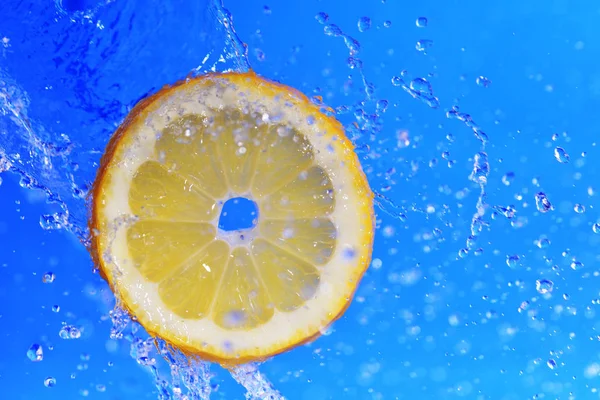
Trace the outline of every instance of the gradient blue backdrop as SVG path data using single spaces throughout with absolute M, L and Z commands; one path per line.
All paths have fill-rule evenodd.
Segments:
M 348 312 L 329 333 L 312 344 L 273 358 L 259 368 L 288 399 L 591 399 L 599 397 L 598 256 L 597 212 L 600 73 L 598 67 L 600 6 L 592 1 L 543 0 L 490 2 L 470 1 L 278 1 L 227 0 L 239 37 L 249 45 L 249 61 L 257 72 L 324 99 L 328 105 L 353 107 L 365 97 L 360 74 L 348 66 L 349 51 L 342 37 L 327 36 L 315 16 L 320 12 L 358 42 L 366 80 L 375 86 L 374 99 L 363 106 L 372 113 L 378 100 L 388 100 L 388 110 L 379 117 L 383 129 L 353 136 L 373 190 L 389 199 L 379 206 L 373 267 L 367 273 Z M 74 222 L 82 227 L 86 212 L 83 201 L 72 196 L 72 182 L 83 189 L 93 180 L 97 161 L 111 132 L 137 99 L 167 83 L 180 79 L 207 59 L 202 70 L 235 67 L 233 59 L 217 62 L 225 47 L 225 34 L 205 1 L 6 1 L 0 10 L 0 131 L 0 148 L 19 169 L 33 175 L 70 205 Z M 129 356 L 129 343 L 109 339 L 112 293 L 93 271 L 89 255 L 73 233 L 40 228 L 40 215 L 57 211 L 41 192 L 20 187 L 18 173 L 5 172 L 0 189 L 0 395 L 1 399 L 156 399 L 154 379 Z M 480 188 L 468 179 L 481 144 L 466 125 L 445 115 L 454 104 L 470 115 L 490 138 L 486 150 L 490 163 L 483 231 L 466 258 L 458 255 L 465 247 Z M 27 112 L 37 138 L 59 147 L 74 142 L 75 151 L 57 157 L 56 175 L 43 175 L 38 154 L 28 154 L 30 143 L 10 114 L 5 88 L 17 85 L 29 100 Z M 426 77 L 442 105 L 435 110 L 391 82 L 405 70 L 404 81 Z M 245 391 L 215 365 L 215 398 L 242 399 Z M 58 334 L 63 323 L 83 327 L 81 339 L 63 340 Z M 537 211 L 534 195 L 542 190 L 554 206 L 548 214 Z M 25 353 L 34 342 L 43 345 L 44 360 L 34 364 Z M 553 291 L 544 295 L 535 289 L 539 278 L 553 281 Z M 494 213 L 494 208 L 512 206 L 518 211 L 512 220 Z M 570 163 L 559 163 L 553 154 L 558 145 L 570 155 Z M 425 53 L 415 49 L 417 40 L 434 41 Z M 356 23 L 366 15 L 373 23 L 362 33 Z M 44 284 L 41 277 L 51 270 L 56 276 L 54 283 Z M 338 116 L 346 125 L 355 120 L 352 111 Z M 427 17 L 427 28 L 415 25 L 418 17 Z M 44 387 L 46 377 L 56 378 L 55 387 Z M 506 258 L 517 255 L 520 259 L 510 267 Z M 491 81 L 487 86 L 476 81 L 480 75 Z M 18 166 L 15 154 L 22 153 L 23 166 Z M 574 210 L 576 203 L 586 207 L 582 214 Z M 515 178 L 501 179 L 511 171 Z

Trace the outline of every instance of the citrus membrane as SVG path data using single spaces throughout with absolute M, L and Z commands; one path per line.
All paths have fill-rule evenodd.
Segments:
M 180 81 L 139 102 L 111 138 L 102 160 L 92 193 L 91 252 L 100 270 L 123 307 L 148 331 L 187 353 L 228 366 L 267 358 L 313 339 L 344 313 L 371 258 L 374 227 L 373 197 L 357 157 L 339 122 L 325 114 L 298 91 L 250 73 L 209 74 Z M 244 198 L 256 205 L 257 212 L 252 225 L 228 231 L 218 226 L 224 204 L 233 198 Z

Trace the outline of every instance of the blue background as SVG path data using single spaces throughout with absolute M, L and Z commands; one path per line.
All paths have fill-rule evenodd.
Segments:
M 325 337 L 266 362 L 259 369 L 288 399 L 597 399 L 600 365 L 598 347 L 600 326 L 595 318 L 600 301 L 597 246 L 600 238 L 591 227 L 597 220 L 600 75 L 598 68 L 600 6 L 591 1 L 543 0 L 490 2 L 468 1 L 275 1 L 231 0 L 226 2 L 239 38 L 248 44 L 248 60 L 257 73 L 297 88 L 335 108 L 353 140 L 379 202 L 374 262 L 361 284 L 351 308 Z M 154 377 L 130 356 L 130 342 L 110 339 L 112 294 L 96 273 L 80 238 L 88 211 L 81 195 L 93 181 L 98 161 L 110 134 L 139 98 L 192 72 L 239 67 L 214 7 L 206 1 L 5 1 L 0 12 L 0 105 L 0 155 L 12 164 L 11 171 L 0 174 L 0 320 L 0 390 L 6 399 L 101 399 L 158 398 Z M 489 161 L 482 231 L 475 242 L 466 244 L 481 187 L 469 179 L 481 143 L 467 124 L 446 115 L 457 104 L 489 136 L 485 150 Z M 374 95 L 367 99 L 362 78 L 343 37 L 328 36 L 315 16 L 320 12 L 361 45 L 357 57 Z M 435 109 L 391 82 L 405 70 L 402 79 L 427 78 L 441 106 Z M 213 365 L 213 398 L 242 399 L 246 391 L 223 370 Z M 58 333 L 64 323 L 82 328 L 80 339 L 63 340 Z M 55 214 L 65 229 L 41 229 L 39 216 Z M 44 360 L 35 364 L 25 355 L 33 342 L 43 345 Z M 534 198 L 543 191 L 554 207 L 548 213 L 539 212 Z M 544 294 L 535 289 L 537 279 L 552 280 L 553 292 Z M 553 155 L 557 145 L 565 149 L 571 161 L 562 164 Z M 361 33 L 356 23 L 364 15 L 372 20 L 371 28 Z M 425 53 L 415 48 L 417 40 L 434 41 Z M 511 219 L 496 210 L 512 206 L 517 212 Z M 57 276 L 53 283 L 42 283 L 42 276 L 51 270 Z M 428 18 L 427 28 L 415 25 L 418 17 Z M 55 387 L 44 387 L 46 377 L 56 378 Z M 48 192 L 61 200 L 47 204 Z M 585 213 L 576 213 L 575 204 L 585 205 Z M 381 99 L 388 102 L 387 112 L 381 112 Z M 476 84 L 480 75 L 491 83 Z

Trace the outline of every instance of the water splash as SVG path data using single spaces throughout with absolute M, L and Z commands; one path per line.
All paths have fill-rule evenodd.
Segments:
M 433 89 L 430 83 L 424 78 L 415 78 L 407 84 L 402 77 L 394 76 L 392 79 L 392 85 L 400 87 L 414 98 L 420 100 L 432 108 L 436 109 L 440 107 L 439 99 L 433 94 Z
M 361 80 L 363 86 L 365 99 L 366 103 L 371 103 L 375 99 L 373 97 L 375 89 L 374 85 L 368 81 L 365 74 L 362 60 L 356 56 L 360 53 L 360 43 L 355 38 L 345 33 L 338 25 L 329 22 L 329 15 L 323 12 L 321 12 L 316 15 L 315 19 L 324 26 L 323 31 L 327 36 L 338 37 L 342 38 L 349 52 L 348 67 L 357 71 Z M 366 114 L 363 105 L 359 103 L 356 107 L 358 115 L 355 114 L 358 121 L 364 123 L 362 130 L 368 130 L 379 127 L 368 117 L 374 117 L 376 122 L 378 115 L 370 116 Z
M 211 0 L 211 9 L 217 19 L 225 30 L 227 39 L 227 43 L 230 47 L 232 51 L 226 51 L 225 56 L 234 61 L 237 68 L 235 69 L 242 71 L 247 71 L 251 69 L 251 66 L 248 57 L 248 45 L 240 39 L 234 27 L 233 21 L 233 17 L 229 11 L 224 5 L 223 0 Z
M 120 341 L 124 340 L 130 343 L 130 355 L 138 364 L 149 372 L 155 381 L 159 400 L 209 400 L 212 389 L 210 381 L 212 376 L 210 372 L 208 363 L 185 355 L 162 340 L 150 337 L 139 324 L 131 319 L 128 313 L 118 305 L 109 313 L 113 325 L 110 334 L 111 339 Z M 158 371 L 162 360 L 166 361 L 170 371 L 170 376 L 168 380 Z
M 258 364 L 254 363 L 251 363 L 231 369 L 232 376 L 236 381 L 247 389 L 246 399 L 251 400 L 285 400 L 285 398 L 281 395 L 258 369 Z
M 474 134 L 481 146 L 479 152 L 474 157 L 473 169 L 469 179 L 479 185 L 479 194 L 475 206 L 476 210 L 471 219 L 470 232 L 470 240 L 474 241 L 478 238 L 484 227 L 488 225 L 484 218 L 488 205 L 486 201 L 487 194 L 486 187 L 490 170 L 487 154 L 485 151 L 488 140 L 488 136 L 474 120 L 469 114 L 460 111 L 458 106 L 454 106 L 446 113 L 446 117 L 450 119 L 456 119 L 464 123 Z M 511 218 L 515 215 L 513 211 Z

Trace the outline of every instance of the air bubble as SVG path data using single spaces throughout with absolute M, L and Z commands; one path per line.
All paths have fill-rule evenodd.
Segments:
M 384 22 L 383 25 L 386 29 L 387 28 L 391 27 L 392 23 L 392 22 L 388 20 Z
M 551 369 L 555 369 L 557 367 L 557 363 L 556 362 L 554 359 L 549 359 L 547 362 L 547 366 Z
M 416 21 L 416 26 L 420 28 L 422 28 L 427 27 L 428 23 L 428 21 L 426 17 L 418 17 Z
M 579 214 L 584 213 L 585 211 L 585 206 L 581 204 L 577 203 L 574 207 L 574 211 Z
M 595 223 L 594 225 L 593 223 L 592 229 L 594 233 L 599 234 L 600 234 L 600 223 Z

